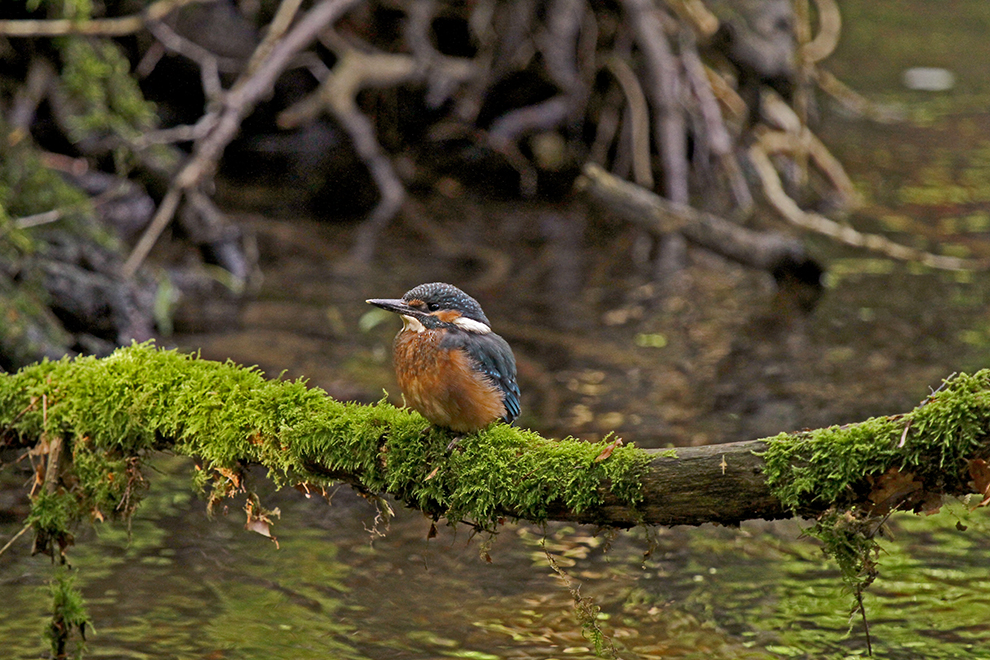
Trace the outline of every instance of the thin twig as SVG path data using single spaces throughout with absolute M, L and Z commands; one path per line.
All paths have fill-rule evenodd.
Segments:
M 126 279 L 133 278 L 141 264 L 150 252 L 158 238 L 171 221 L 182 197 L 182 189 L 173 185 L 159 205 L 158 210 L 139 241 L 133 249 L 122 267 L 122 276 Z
M 261 43 L 257 46 L 248 63 L 246 71 L 250 76 L 258 67 L 271 52 L 275 45 L 288 29 L 299 10 L 302 0 L 282 0 L 273 19 L 269 25 L 265 36 Z
M 744 215 L 750 212 L 754 204 L 753 198 L 733 149 L 732 139 L 726 127 L 704 65 L 697 51 L 696 41 L 692 32 L 681 30 L 681 57 L 684 67 L 685 75 L 697 100 L 704 123 L 708 145 L 724 171 L 736 203 Z
M 175 9 L 191 3 L 211 3 L 217 0 L 159 0 L 137 15 L 115 18 L 84 20 L 63 19 L 45 20 L 0 20 L 0 35 L 11 37 L 52 37 L 76 34 L 93 36 L 114 37 L 130 35 L 145 29 L 149 21 L 158 21 Z
M 216 113 L 209 112 L 203 115 L 194 125 L 180 125 L 165 129 L 148 131 L 135 138 L 128 141 L 129 146 L 137 151 L 145 149 L 152 145 L 195 141 L 208 135 L 215 125 L 218 118 Z
M 236 71 L 240 66 L 240 61 L 233 58 L 221 58 L 205 48 L 181 35 L 164 22 L 160 21 L 149 21 L 148 29 L 160 43 L 164 45 L 167 49 L 183 56 L 195 62 L 200 69 L 201 85 L 208 105 L 219 101 L 223 91 L 220 79 L 220 70 L 229 71 Z
M 412 55 L 361 51 L 339 42 L 337 51 L 338 62 L 316 92 L 280 113 L 277 121 L 281 128 L 292 128 L 309 120 L 325 110 L 330 110 L 350 137 L 355 151 L 372 175 L 381 196 L 375 208 L 359 229 L 351 255 L 356 263 L 365 263 L 372 257 L 377 236 L 399 210 L 406 197 L 406 191 L 387 154 L 378 142 L 373 122 L 359 110 L 356 101 L 358 93 L 365 88 L 390 86 L 406 82 L 442 77 L 454 86 L 465 82 L 474 74 L 470 60 L 439 55 L 433 58 L 428 70 Z
M 29 523 L 27 524 L 3 546 L 0 550 L 0 556 L 2 556 L 6 550 L 10 548 L 14 543 L 30 529 L 33 526 Z
M 681 18 L 688 22 L 700 37 L 707 40 L 717 32 L 720 26 L 720 21 L 705 5 L 701 0 L 666 0 L 666 4 Z
M 808 129 L 808 121 L 811 101 L 810 92 L 810 83 L 813 64 L 807 57 L 807 47 L 811 40 L 810 13 L 809 0 L 794 0 L 794 33 L 798 44 L 794 91 L 793 98 L 793 108 L 800 125 L 797 133 L 804 134 Z M 799 184 L 803 186 L 808 182 L 807 153 L 800 145 L 792 154 Z
M 834 74 L 817 66 L 814 71 L 814 79 L 820 89 L 831 96 L 845 108 L 855 114 L 880 123 L 894 123 L 906 120 L 906 114 L 903 108 L 893 105 L 874 102 L 854 90 L 837 78 Z
M 47 59 L 40 57 L 33 57 L 24 84 L 19 87 L 14 97 L 14 101 L 7 115 L 7 127 L 10 132 L 8 139 L 9 143 L 13 144 L 28 135 L 38 108 L 50 89 L 50 85 L 57 75 L 55 69 Z
M 841 28 L 841 14 L 835 0 L 815 0 L 819 24 L 819 30 L 812 40 L 802 46 L 802 57 L 806 62 L 816 63 L 828 57 L 834 50 L 838 44 Z
M 868 657 L 873 657 L 872 643 L 869 625 L 863 597 L 863 589 L 857 587 L 855 594 L 857 605 L 857 609 L 860 611 L 864 627 L 865 639 L 867 645 Z
M 196 141 L 192 155 L 176 175 L 152 222 L 125 262 L 122 272 L 128 278 L 133 277 L 162 232 L 168 225 L 174 215 L 183 191 L 199 186 L 206 177 L 211 176 L 223 151 L 239 130 L 242 120 L 262 97 L 269 93 L 276 79 L 286 68 L 295 54 L 314 40 L 319 33 L 353 7 L 360 0 L 324 0 L 312 8 L 271 50 L 251 74 L 243 73 L 228 93 L 224 94 L 222 107 L 217 113 L 216 120 L 208 134 Z

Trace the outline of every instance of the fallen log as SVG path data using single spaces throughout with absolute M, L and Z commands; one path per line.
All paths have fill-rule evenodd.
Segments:
M 746 266 L 770 272 L 779 281 L 787 277 L 814 287 L 821 287 L 822 266 L 808 254 L 800 239 L 780 232 L 762 231 L 745 227 L 714 214 L 698 210 L 688 205 L 675 203 L 633 183 L 621 179 L 592 163 L 587 163 L 576 183 L 577 189 L 585 194 L 597 205 L 609 212 L 659 237 L 677 231 L 690 242 Z

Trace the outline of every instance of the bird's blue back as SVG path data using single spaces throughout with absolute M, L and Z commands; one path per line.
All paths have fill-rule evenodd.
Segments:
M 464 350 L 475 364 L 475 368 L 486 375 L 501 390 L 505 411 L 504 422 L 510 423 L 520 415 L 520 392 L 516 379 L 516 363 L 512 352 L 507 342 L 496 333 L 471 333 L 457 330 L 446 333 L 441 348 Z

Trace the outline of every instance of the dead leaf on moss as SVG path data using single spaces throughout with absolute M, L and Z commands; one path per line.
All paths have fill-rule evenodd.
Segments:
M 976 491 L 983 495 L 983 499 L 975 508 L 983 507 L 990 505 L 990 465 L 983 459 L 973 459 L 968 463 L 969 473 L 973 481 L 974 487 Z
M 245 525 L 245 529 L 259 534 L 272 539 L 272 535 L 270 531 L 271 522 L 259 519 L 255 519 L 253 520 L 248 520 Z
M 218 466 L 213 468 L 216 472 L 226 479 L 232 484 L 234 488 L 239 489 L 241 488 L 242 481 L 241 476 L 238 471 L 220 466 Z
M 933 515 L 939 512 L 944 502 L 944 494 L 936 492 L 925 492 L 923 500 L 915 507 L 915 511 L 928 515 Z
M 597 463 L 605 460 L 610 457 L 614 450 L 618 447 L 623 445 L 622 438 L 618 438 L 607 445 L 593 461 Z
M 874 506 L 874 514 L 883 515 L 904 503 L 912 495 L 923 489 L 923 483 L 915 479 L 915 475 L 910 472 L 901 472 L 899 468 L 893 467 L 879 477 L 872 480 L 872 489 L 867 498 Z

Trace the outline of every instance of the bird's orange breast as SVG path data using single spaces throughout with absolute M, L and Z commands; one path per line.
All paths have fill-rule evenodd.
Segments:
M 403 330 L 396 336 L 394 344 L 394 361 L 398 383 L 408 404 L 432 423 L 459 432 L 472 432 L 480 429 L 506 414 L 501 392 L 489 378 L 475 369 L 469 357 L 461 351 L 441 348 L 442 332 L 433 330 L 418 332 Z

